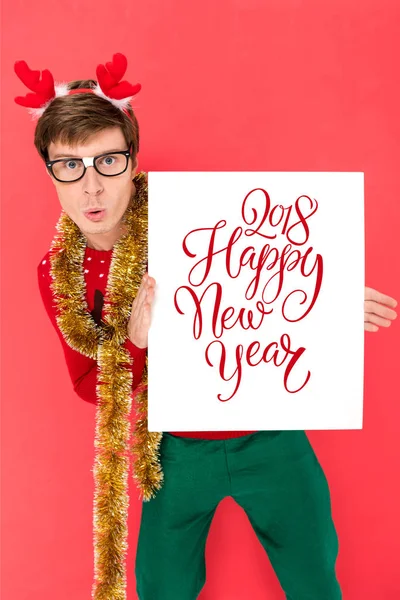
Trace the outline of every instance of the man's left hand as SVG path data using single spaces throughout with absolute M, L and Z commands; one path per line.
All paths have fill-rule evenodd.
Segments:
M 379 327 L 389 327 L 392 320 L 396 319 L 397 313 L 394 309 L 397 305 L 397 301 L 394 299 L 372 288 L 365 287 L 364 318 L 364 327 L 365 331 L 375 332 L 378 331 Z

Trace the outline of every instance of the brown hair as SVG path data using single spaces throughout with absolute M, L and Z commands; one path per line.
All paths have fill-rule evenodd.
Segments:
M 128 146 L 132 143 L 132 157 L 134 161 L 139 148 L 139 128 L 137 120 L 132 108 L 128 105 L 128 112 L 132 116 L 132 120 L 121 110 L 109 101 L 93 93 L 80 93 L 54 98 L 37 122 L 34 137 L 34 144 L 40 155 L 44 160 L 48 160 L 48 145 L 57 141 L 70 145 L 85 143 L 89 137 L 109 127 L 120 126 Z M 89 88 L 93 89 L 97 84 L 96 80 L 77 80 L 68 83 L 68 89 Z

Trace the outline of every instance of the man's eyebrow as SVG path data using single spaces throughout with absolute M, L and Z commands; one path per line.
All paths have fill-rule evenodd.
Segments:
M 62 153 L 58 153 L 60 154 L 55 154 L 52 160 L 54 160 L 58 158 L 83 158 L 72 154 Z M 126 150 L 123 148 L 115 148 L 110 150 L 106 150 L 98 153 L 94 156 L 98 156 L 104 154 L 109 154 L 115 152 L 121 152 Z

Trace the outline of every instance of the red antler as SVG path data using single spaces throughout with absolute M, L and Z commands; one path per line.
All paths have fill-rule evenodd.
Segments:
M 15 62 L 14 67 L 15 73 L 28 88 L 35 93 L 29 93 L 25 96 L 19 96 L 14 99 L 16 103 L 25 107 L 36 108 L 40 108 L 55 96 L 54 80 L 52 75 L 48 69 L 42 71 L 42 78 L 40 81 L 40 71 L 30 69 L 24 60 Z
M 107 62 L 106 65 L 99 64 L 96 70 L 96 73 L 99 85 L 104 94 L 109 97 L 114 99 L 119 100 L 132 96 L 138 93 L 142 87 L 140 83 L 133 85 L 125 81 L 120 81 L 126 72 L 127 66 L 127 60 L 126 56 L 120 53 L 113 54 L 112 62 Z

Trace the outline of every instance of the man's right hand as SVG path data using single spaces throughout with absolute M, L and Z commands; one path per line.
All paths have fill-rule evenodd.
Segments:
M 131 314 L 128 324 L 128 336 L 132 343 L 141 348 L 146 348 L 148 345 L 148 333 L 151 321 L 151 308 L 155 292 L 155 279 L 149 276 L 147 272 L 146 272 L 143 277 L 135 299 L 133 300 Z

